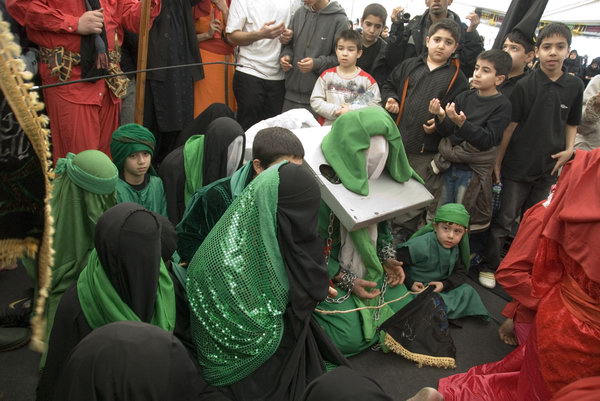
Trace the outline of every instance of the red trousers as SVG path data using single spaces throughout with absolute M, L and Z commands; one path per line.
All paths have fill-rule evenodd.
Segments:
M 65 99 L 53 88 L 44 89 L 44 99 L 46 106 L 46 111 L 50 119 L 50 125 L 52 141 L 52 151 L 54 163 L 60 158 L 65 157 L 68 152 L 75 153 L 90 149 L 100 150 L 110 156 L 110 145 L 112 134 L 118 127 L 121 104 L 120 99 L 116 104 L 109 90 L 103 91 L 103 98 L 100 105 L 74 103 Z

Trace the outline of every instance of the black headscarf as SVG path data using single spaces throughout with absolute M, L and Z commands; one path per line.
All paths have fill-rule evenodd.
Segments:
M 227 165 L 228 147 L 237 137 L 242 136 L 245 144 L 244 131 L 236 121 L 228 117 L 219 117 L 208 125 L 205 134 L 203 166 L 203 187 L 227 176 Z M 167 155 L 161 164 L 158 172 L 163 182 L 167 201 L 167 213 L 170 221 L 175 225 L 179 223 L 185 211 L 185 204 L 184 195 L 186 178 L 184 164 L 184 146 L 180 146 Z M 239 167 L 243 159 L 243 151 L 237 166 Z
M 204 396 L 207 387 L 201 378 L 181 342 L 172 334 L 152 325 L 138 322 L 117 322 L 106 325 L 95 330 L 77 345 L 67 362 L 57 384 L 54 400 L 67 401 L 154 401 L 223 400 L 223 396 L 209 397 Z
M 189 124 L 185 128 L 178 136 L 174 145 L 175 148 L 185 145 L 185 143 L 191 136 L 205 134 L 208 127 L 213 121 L 220 117 L 225 117 L 234 118 L 234 114 L 230 107 L 222 103 L 214 103 L 209 106 Z
M 166 265 L 169 262 L 174 253 L 177 249 L 177 236 L 174 225 L 165 217 L 159 214 L 155 214 L 158 220 L 161 227 L 161 257 L 163 261 Z
M 235 170 L 241 166 L 243 159 L 243 151 L 245 144 L 245 136 L 244 131 L 240 125 L 234 119 L 227 117 L 219 117 L 208 125 L 206 132 L 204 158 L 203 165 L 204 163 L 203 185 L 205 186 L 222 178 L 227 176 L 228 152 L 229 145 L 239 136 L 243 136 L 242 154 Z
M 317 304 L 324 300 L 327 295 L 328 285 L 328 275 L 323 256 L 323 241 L 317 233 L 319 207 L 321 198 L 318 185 L 313 175 L 307 168 L 288 163 L 282 166 L 279 171 L 280 175 L 277 216 L 279 245 L 286 267 L 290 284 L 290 297 L 292 308 L 301 319 L 312 312 Z
M 150 322 L 154 313 L 154 307 L 158 282 L 161 257 L 161 227 L 156 215 L 136 203 L 121 203 L 106 211 L 98 220 L 95 233 L 95 246 L 99 260 L 113 286 L 120 297 L 143 322 Z
M 351 401 L 355 400 L 376 401 L 393 401 L 373 379 L 367 377 L 347 367 L 338 367 L 310 383 L 302 397 L 302 401 Z

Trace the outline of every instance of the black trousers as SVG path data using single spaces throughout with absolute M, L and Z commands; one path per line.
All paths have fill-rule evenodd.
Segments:
M 546 175 L 539 178 L 533 182 L 521 182 L 503 178 L 502 181 L 502 191 L 500 197 L 501 204 L 498 214 L 492 222 L 490 230 L 486 249 L 484 253 L 484 262 L 485 267 L 494 270 L 499 266 L 502 248 L 507 237 L 510 233 L 518 217 L 522 215 L 528 209 L 537 203 L 547 198 L 551 187 L 557 181 L 555 176 Z
M 285 80 L 268 80 L 259 78 L 236 70 L 234 75 L 233 84 L 233 89 L 236 99 L 238 108 L 237 115 L 237 121 L 245 131 L 258 122 L 275 116 L 280 114 L 282 109 L 285 92 Z

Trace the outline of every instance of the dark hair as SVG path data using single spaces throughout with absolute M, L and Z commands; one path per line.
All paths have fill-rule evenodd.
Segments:
M 513 30 L 506 36 L 505 40 L 507 39 L 524 47 L 525 53 L 528 53 L 535 50 L 534 48 L 535 44 L 533 38 L 529 38 L 521 32 L 517 30 Z
M 296 135 L 288 129 L 280 127 L 269 127 L 258 131 L 253 143 L 252 154 L 252 158 L 260 161 L 261 168 L 268 168 L 274 161 L 283 156 L 291 156 L 299 158 L 304 158 L 304 149 L 302 144 Z
M 496 76 L 503 75 L 507 78 L 511 70 L 512 66 L 512 59 L 510 55 L 506 52 L 502 50 L 498 49 L 493 49 L 482 52 L 477 58 L 477 60 L 484 60 L 488 61 L 493 64 L 496 71 Z
M 381 4 L 377 3 L 374 3 L 367 5 L 364 10 L 363 13 L 361 20 L 362 21 L 368 17 L 370 15 L 381 18 L 383 25 L 385 26 L 387 18 L 387 11 Z
M 558 22 L 553 22 L 543 28 L 539 31 L 538 36 L 536 42 L 538 47 L 542 45 L 543 40 L 552 36 L 560 36 L 566 39 L 568 45 L 571 46 L 572 36 L 572 32 L 566 24 Z
M 335 44 L 336 48 L 339 40 L 341 40 L 350 41 L 355 43 L 357 47 L 357 50 L 360 51 L 363 49 L 362 39 L 361 35 L 357 31 L 349 29 L 343 31 L 339 33 L 335 39 Z
M 460 39 L 460 28 L 458 24 L 454 21 L 447 18 L 445 18 L 433 24 L 432 24 L 428 31 L 428 36 L 430 37 L 440 30 L 444 30 L 449 31 L 456 42 L 458 43 Z

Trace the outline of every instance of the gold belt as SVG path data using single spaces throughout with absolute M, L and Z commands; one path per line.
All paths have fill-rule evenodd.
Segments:
M 59 81 L 64 82 L 69 80 L 72 72 L 72 68 L 81 63 L 81 57 L 80 53 L 70 51 L 61 46 L 52 49 L 46 48 L 40 48 L 40 62 L 48 64 L 52 76 L 56 77 Z M 109 59 L 108 74 L 113 75 L 105 79 L 106 83 L 115 96 L 122 98 L 126 95 L 129 79 L 123 75 L 115 75 L 124 73 L 120 67 L 121 53 L 112 49 L 108 54 Z

